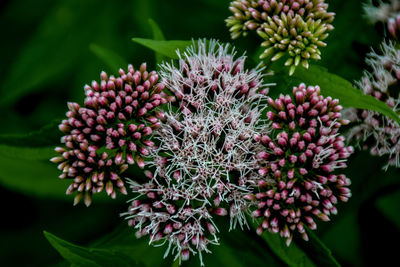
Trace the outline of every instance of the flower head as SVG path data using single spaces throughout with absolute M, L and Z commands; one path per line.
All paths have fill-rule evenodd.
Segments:
M 65 145 L 55 149 L 61 155 L 50 160 L 59 164 L 58 168 L 62 171 L 60 178 L 74 179 L 72 183 L 68 188 L 67 194 L 71 194 L 76 191 L 75 205 L 84 197 L 86 206 L 91 204 L 91 194 L 100 192 L 105 188 L 108 195 L 115 199 L 116 189 L 126 195 L 126 189 L 123 181 L 120 176 L 128 167 L 128 165 L 136 163 L 143 168 L 144 164 L 144 159 L 149 153 L 149 148 L 153 147 L 153 142 L 149 139 L 152 133 L 160 124 L 155 115 L 155 110 L 159 105 L 167 102 L 167 97 L 162 91 L 164 86 L 158 82 L 158 75 L 154 72 L 147 72 L 145 62 L 137 71 L 129 64 L 127 72 L 119 70 L 120 77 L 109 76 L 103 71 L 100 76 L 101 80 L 100 84 L 95 81 L 84 87 L 86 96 L 83 107 L 76 103 L 68 103 L 67 119 L 62 121 L 59 128 L 65 135 L 60 141 Z
M 385 23 L 390 34 L 395 38 L 397 38 L 397 35 L 400 29 L 400 0 L 390 0 L 389 3 L 385 3 L 379 0 L 377 6 L 372 3 L 372 0 L 369 0 L 369 2 L 363 5 L 365 16 L 370 22 L 374 24 L 378 22 L 382 22 Z
M 330 23 L 334 20 L 334 13 L 327 12 L 328 5 L 322 0 L 236 0 L 231 3 L 230 9 L 234 15 L 225 20 L 230 30 L 233 38 L 238 38 L 241 34 L 245 35 L 250 31 L 255 30 L 265 41 L 260 45 L 267 48 L 260 57 L 264 58 L 272 56 L 272 61 L 277 60 L 286 54 L 290 56 L 284 64 L 290 68 L 290 76 L 294 72 L 296 67 L 301 63 L 306 68 L 308 68 L 308 60 L 311 59 L 319 60 L 321 53 L 318 47 L 323 47 L 327 44 L 323 42 L 328 36 L 328 32 L 334 28 Z
M 131 225 L 138 229 L 137 235 L 150 235 L 151 242 L 158 240 L 168 244 L 167 254 L 171 251 L 181 260 L 187 260 L 190 254 L 199 253 L 201 262 L 201 252 L 210 252 L 208 244 L 218 244 L 218 227 L 214 220 L 215 216 L 229 215 L 232 228 L 246 224 L 244 213 L 248 208 L 248 203 L 245 199 L 253 182 L 251 172 L 256 163 L 253 148 L 258 144 L 252 137 L 258 132 L 263 130 L 256 126 L 259 121 L 260 111 L 258 104 L 263 98 L 262 93 L 266 93 L 259 70 L 248 71 L 244 69 L 245 56 L 234 59 L 234 50 L 230 50 L 228 45 L 224 46 L 213 40 L 207 42 L 201 41 L 189 48 L 183 53 L 179 53 L 179 67 L 166 63 L 161 66 L 161 76 L 165 85 L 173 94 L 177 101 L 161 116 L 162 126 L 154 133 L 159 145 L 151 150 L 153 171 L 147 173 L 149 180 L 146 184 L 132 183 L 131 189 L 139 196 L 133 202 L 127 214 Z
M 362 148 L 370 150 L 371 154 L 379 156 L 387 155 L 389 158 L 388 164 L 384 167 L 393 166 L 400 167 L 400 128 L 397 122 L 375 111 L 350 109 L 345 113 L 349 120 L 357 124 L 348 132 L 349 139 L 354 139 L 362 143 Z M 371 71 L 365 71 L 361 80 L 356 84 L 365 94 L 370 95 L 385 103 L 397 113 L 400 111 L 400 92 L 398 88 L 400 79 L 400 51 L 393 42 L 384 42 L 381 46 L 381 53 L 372 52 L 367 55 L 366 64 L 370 67 Z
M 304 83 L 299 86 L 293 88 L 293 97 L 281 95 L 277 100 L 268 99 L 271 110 L 267 112 L 267 117 L 271 122 L 274 129 L 271 133 L 262 135 L 260 141 L 265 149 L 257 154 L 259 169 L 259 174 L 263 177 L 258 182 L 258 193 L 248 196 L 257 203 L 257 209 L 251 214 L 255 217 L 262 217 L 262 222 L 256 231 L 260 234 L 267 229 L 272 232 L 278 233 L 287 239 L 287 244 L 290 244 L 294 232 L 299 232 L 306 241 L 308 239 L 304 225 L 316 230 L 316 218 L 328 222 L 330 214 L 337 214 L 336 204 L 340 201 L 346 202 L 351 195 L 349 189 L 350 181 L 344 174 L 336 174 L 336 170 L 346 168 L 346 160 L 352 152 L 352 147 L 345 147 L 343 136 L 339 135 L 339 127 L 347 121 L 341 120 L 340 108 L 338 100 L 321 96 L 319 86 L 305 88 Z

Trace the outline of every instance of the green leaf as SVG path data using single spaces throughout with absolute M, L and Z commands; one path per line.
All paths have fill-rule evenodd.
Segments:
M 154 36 L 152 36 L 154 40 L 158 40 L 160 41 L 165 40 L 165 37 L 157 23 L 154 20 L 150 19 L 148 21 L 152 29 L 153 35 Z M 156 52 L 155 55 L 157 65 L 158 64 L 159 64 L 167 59 L 168 58 Z
M 191 41 L 172 40 L 170 41 L 160 40 L 156 40 L 140 38 L 132 38 L 132 42 L 133 41 L 146 47 L 156 52 L 169 58 L 175 59 L 179 59 L 176 53 L 177 48 L 178 49 L 182 51 L 186 49 L 189 46 L 193 44 L 193 42 Z
M 221 229 L 220 238 L 220 246 L 210 246 L 213 254 L 205 254 L 204 259 L 205 266 L 214 266 L 218 267 L 222 266 L 231 267 L 262 266 L 282 266 L 283 264 L 270 248 L 266 246 L 263 240 L 253 232 L 249 231 L 245 231 L 241 229 L 237 229 L 229 232 Z M 198 263 L 198 259 L 194 259 L 194 261 L 189 261 L 187 266 L 193 266 Z M 220 224 L 221 228 L 226 225 Z
M 165 251 L 165 247 L 153 247 L 148 244 L 148 239 L 144 238 L 136 238 L 134 229 L 130 228 L 125 223 L 118 227 L 112 232 L 106 235 L 99 240 L 91 244 L 90 248 L 85 248 L 91 250 L 95 250 L 111 251 L 113 252 L 118 251 L 119 255 L 123 258 L 127 257 L 134 261 L 140 260 L 141 263 L 146 266 L 167 266 L 172 264 L 172 260 L 169 258 L 164 260 L 163 256 Z M 65 256 L 60 253 L 63 256 L 63 258 L 69 261 Z M 60 252 L 59 249 L 52 244 L 56 249 Z
M 57 178 L 60 174 L 55 164 L 49 162 L 49 159 L 54 156 L 54 147 L 35 147 L 35 148 L 0 145 L 0 184 L 5 187 L 15 191 L 34 196 L 47 197 L 61 199 L 66 199 L 65 192 L 67 185 L 66 183 Z
M 25 134 L 8 134 L 0 135 L 0 144 L 5 144 L 10 146 L 23 147 L 23 146 L 28 147 L 37 147 L 52 146 L 60 142 L 60 139 L 63 133 L 57 128 L 61 121 L 61 120 L 55 120 L 41 128 L 40 130 Z
M 153 19 L 149 19 L 148 21 L 152 29 L 153 35 L 153 39 L 156 40 L 165 40 L 164 34 L 163 33 L 158 25 Z
M 261 236 L 264 240 L 269 246 L 272 251 L 284 262 L 291 267 L 302 267 L 316 266 L 314 263 L 306 253 L 298 247 L 296 243 L 292 242 L 289 247 L 286 244 L 285 240 L 277 234 L 273 234 L 265 231 Z M 258 227 L 257 223 L 251 219 L 249 219 L 254 230 Z
M 383 214 L 387 218 L 395 225 L 399 228 L 400 228 L 400 217 L 399 212 L 400 194 L 400 190 L 397 191 L 392 193 L 381 197 L 377 199 L 376 203 L 375 203 L 378 208 Z
M 17 192 L 32 196 L 38 197 L 72 201 L 72 197 L 64 194 L 71 180 L 62 180 L 57 177 L 62 173 L 57 169 L 57 165 L 51 162 L 50 159 L 58 154 L 53 149 L 60 144 L 60 140 L 61 132 L 57 129 L 58 122 L 54 121 L 48 125 L 44 126 L 41 130 L 23 135 L 0 135 L 0 185 Z M 94 195 L 94 201 L 113 201 L 103 192 Z
M 269 266 L 282 266 L 283 263 L 277 258 L 257 235 L 252 236 L 253 233 L 237 229 L 231 232 L 226 229 L 220 229 L 220 245 L 209 245 L 209 249 L 211 249 L 212 253 L 202 253 L 203 262 L 206 266 L 231 267 L 260 266 L 268 265 Z M 170 254 L 164 260 L 164 254 L 168 245 L 157 247 L 148 244 L 148 237 L 144 237 L 137 239 L 135 236 L 135 230 L 124 224 L 119 226 L 116 230 L 90 245 L 93 248 L 117 251 L 133 259 L 140 259 L 145 266 L 179 266 L 178 262 L 173 260 L 175 255 Z M 188 262 L 182 262 L 182 267 L 191 266 L 199 266 L 200 263 L 198 255 L 191 256 Z
M 363 57 L 365 52 L 369 51 L 369 46 L 378 44 L 382 37 L 377 34 L 376 28 L 372 25 L 368 23 L 364 17 L 364 12 L 353 12 L 356 10 L 362 10 L 362 6 L 366 1 L 359 1 L 338 0 L 334 1 L 329 1 L 328 11 L 337 13 L 333 22 L 334 30 L 329 33 L 329 36 L 326 40 L 327 46 L 321 50 L 322 54 L 321 65 L 328 66 L 330 71 L 349 80 L 355 80 L 360 78 L 362 74 L 362 66 L 364 61 Z M 349 25 L 351 25 L 351 31 L 349 31 Z
M 128 64 L 123 58 L 113 51 L 112 51 L 97 44 L 92 43 L 91 45 L 90 43 L 89 49 L 109 67 L 114 73 L 118 73 L 119 68 L 125 68 Z
M 65 191 L 67 187 L 66 183 L 57 178 L 61 174 L 55 165 L 48 160 L 56 155 L 54 151 L 55 144 L 57 144 L 61 135 L 58 129 L 56 120 L 48 125 L 44 126 L 41 130 L 23 135 L 0 135 L 0 184 L 5 187 L 28 195 L 54 198 L 61 199 L 68 199 L 65 195 Z
M 300 246 L 314 262 L 318 263 L 318 266 L 322 266 L 341 267 L 337 260 L 333 256 L 331 250 L 321 241 L 313 231 L 306 227 L 308 238 L 309 236 L 309 241 L 305 241 L 299 238 L 294 241 Z
M 341 262 L 345 262 L 348 266 L 362 266 L 362 256 L 360 234 L 360 225 L 358 219 L 358 208 L 352 211 L 354 212 L 340 213 L 339 212 L 339 216 L 332 221 L 331 225 L 326 225 L 326 231 L 320 235 L 326 245 L 330 247 L 334 250 L 335 254 L 341 261 Z
M 362 222 L 359 216 L 361 210 L 365 209 L 365 204 L 375 200 L 379 192 L 385 192 L 389 188 L 394 188 L 399 185 L 399 180 L 398 169 L 394 168 L 390 168 L 385 172 L 379 167 L 387 163 L 387 159 L 383 157 L 379 157 L 371 156 L 368 151 L 356 152 L 349 160 L 347 168 L 343 170 L 345 175 L 351 179 L 351 189 L 353 197 L 347 203 L 343 204 L 338 207 L 339 212 L 337 216 L 331 218 L 332 222 L 319 225 L 319 236 L 323 241 L 334 253 L 335 257 L 348 266 L 362 266 L 364 263 L 362 246 L 368 245 L 362 237 L 364 228 L 359 224 L 372 224 L 367 221 Z M 393 210 L 397 208 L 396 204 L 393 204 Z M 380 233 L 380 227 L 375 230 Z M 392 214 L 397 214 L 397 211 Z
M 143 265 L 122 254 L 118 250 L 104 249 L 88 248 L 72 244 L 72 243 L 65 241 L 50 233 L 44 231 L 44 235 L 53 247 L 59 252 L 62 257 L 72 264 L 78 266 L 134 266 L 143 266 Z
M 76 0 L 59 1 L 43 20 L 32 37 L 24 46 L 11 65 L 7 76 L 0 86 L 0 93 L 2 96 L 0 100 L 0 105 L 9 105 L 13 103 L 20 97 L 60 79 L 82 56 L 83 51 L 81 47 L 91 36 L 91 31 L 94 25 L 98 21 L 89 23 L 85 15 L 90 13 L 94 1 L 87 1 L 83 2 Z
M 144 1 L 134 1 L 133 4 L 133 11 L 132 9 L 133 20 L 134 26 L 135 24 L 137 28 L 135 32 L 137 34 L 143 35 L 147 37 L 149 33 L 149 26 L 147 20 L 149 18 L 154 15 L 155 11 L 159 8 L 159 4 L 157 0 L 148 0 Z M 157 7 L 156 9 L 154 8 Z
M 400 117 L 388 106 L 384 103 L 368 95 L 364 95 L 361 90 L 359 90 L 353 87 L 350 82 L 334 74 L 329 73 L 326 68 L 315 65 L 310 65 L 309 69 L 305 69 L 301 67 L 297 68 L 295 73 L 290 78 L 287 74 L 287 70 L 283 68 L 278 69 L 272 79 L 278 83 L 276 87 L 271 88 L 271 95 L 291 91 L 293 86 L 297 86 L 301 83 L 305 83 L 307 85 L 320 85 L 322 95 L 339 99 L 340 103 L 343 107 L 351 107 L 376 111 L 382 113 L 382 114 L 391 118 L 400 124 Z
M 27 23 L 21 26 L 30 30 L 25 31 L 19 30 L 18 35 L 34 32 L 31 36 L 25 37 L 28 41 L 15 45 L 15 41 L 8 42 L 21 49 L 13 53 L 12 60 L 5 69 L 2 83 L 0 87 L 0 93 L 2 97 L 0 101 L 0 106 L 9 106 L 14 104 L 22 97 L 35 92 L 45 92 L 44 98 L 65 96 L 69 99 L 77 100 L 82 99 L 82 88 L 84 84 L 98 77 L 99 72 L 104 64 L 91 53 L 88 48 L 91 43 L 95 43 L 118 52 L 124 58 L 131 58 L 133 52 L 129 48 L 129 39 L 125 39 L 124 35 L 130 34 L 132 27 L 127 26 L 132 16 L 132 10 L 136 3 L 116 1 L 108 1 L 100 4 L 95 0 L 82 1 L 78 0 L 59 0 L 48 4 L 39 2 L 47 7 L 50 4 L 51 8 L 36 20 L 34 25 Z M 25 3 L 19 5 L 19 11 L 11 16 L 21 17 L 21 6 L 25 7 Z M 26 19 L 15 19 L 16 24 Z M 36 105 L 41 106 L 41 101 L 37 101 Z M 138 29 L 136 27 L 133 32 L 137 33 Z M 4 53 L 10 52 L 3 49 Z M 40 5 L 36 4 L 38 10 Z

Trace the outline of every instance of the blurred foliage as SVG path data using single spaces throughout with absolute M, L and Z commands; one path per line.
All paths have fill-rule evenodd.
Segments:
M 137 66 L 145 60 L 151 68 L 172 54 L 165 50 L 153 51 L 142 46 L 155 47 L 147 40 L 188 40 L 207 37 L 230 42 L 224 19 L 229 16 L 229 0 L 194 0 L 190 1 L 170 0 L 125 1 L 65 0 L 2 0 L 0 4 L 0 29 L 2 33 L 0 73 L 0 112 L 0 198 L 5 203 L 1 223 L 0 261 L 6 266 L 42 266 L 51 265 L 70 266 L 62 257 L 71 263 L 83 262 L 81 256 L 91 263 L 98 261 L 105 266 L 114 256 L 119 265 L 142 266 L 176 265 L 171 258 L 162 259 L 164 248 L 150 248 L 145 239 L 136 240 L 132 231 L 121 225 L 119 214 L 126 209 L 125 199 L 114 201 L 99 197 L 90 208 L 72 206 L 70 198 L 64 195 L 66 183 L 57 179 L 58 169 L 47 160 L 54 155 L 52 149 L 59 141 L 58 123 L 67 110 L 66 101 L 83 102 L 83 85 L 97 79 L 101 70 L 113 73 L 128 62 Z M 213 254 L 204 255 L 207 266 L 244 266 L 249 265 L 288 266 L 321 266 L 336 265 L 336 260 L 343 266 L 386 266 L 397 260 L 397 249 L 388 241 L 400 238 L 400 214 L 398 206 L 400 199 L 400 182 L 399 171 L 391 168 L 386 172 L 381 170 L 385 160 L 370 156 L 366 153 L 357 153 L 349 160 L 347 174 L 353 181 L 350 203 L 340 206 L 338 215 L 329 223 L 322 224 L 311 241 L 307 243 L 297 240 L 293 247 L 286 248 L 277 235 L 266 234 L 261 237 L 252 232 L 222 233 L 221 246 L 214 247 Z M 334 24 L 335 29 L 327 40 L 328 46 L 322 50 L 321 67 L 313 66 L 315 73 L 309 72 L 308 82 L 318 81 L 321 70 L 327 69 L 333 78 L 323 82 L 335 94 L 335 82 L 351 87 L 343 78 L 351 82 L 360 78 L 364 66 L 364 56 L 372 46 L 377 46 L 383 37 L 381 24 L 373 28 L 362 19 L 361 0 L 336 0 L 328 2 L 331 10 L 337 14 Z M 233 42 L 241 52 L 245 50 L 250 57 L 256 53 L 259 40 L 256 34 Z M 292 80 L 281 80 L 277 87 L 271 89 L 271 93 L 278 94 L 287 90 L 306 73 L 298 72 Z M 351 103 L 359 100 L 345 94 L 342 98 Z M 183 266 L 197 265 L 199 260 L 195 257 Z M 374 105 L 371 101 L 363 105 Z M 48 231 L 45 238 L 43 230 Z

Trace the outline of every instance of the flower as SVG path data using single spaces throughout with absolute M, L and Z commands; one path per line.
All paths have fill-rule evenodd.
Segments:
M 119 77 L 109 76 L 103 71 L 100 76 L 101 80 L 100 84 L 95 81 L 84 87 L 86 96 L 83 107 L 76 103 L 68 103 L 67 119 L 62 121 L 59 128 L 65 135 L 60 141 L 65 145 L 54 149 L 61 155 L 50 160 L 55 163 L 59 163 L 58 167 L 62 172 L 60 178 L 74 179 L 72 183 L 67 190 L 67 195 L 77 191 L 74 201 L 75 206 L 84 197 L 85 205 L 90 206 L 92 193 L 99 193 L 105 188 L 108 195 L 115 199 L 117 190 L 126 195 L 126 189 L 123 181 L 120 176 L 128 167 L 136 162 L 142 169 L 144 165 L 144 157 L 148 156 L 149 150 L 154 144 L 150 139 L 152 133 L 160 124 L 155 111 L 158 106 L 167 102 L 168 97 L 162 92 L 164 86 L 157 82 L 159 77 L 156 72 L 147 72 L 145 62 L 136 72 L 130 64 L 127 72 L 119 69 Z
M 150 235 L 150 244 L 156 241 L 169 244 L 165 256 L 170 252 L 176 254 L 175 259 L 187 260 L 191 254 L 199 253 L 200 261 L 203 266 L 202 252 L 210 252 L 209 244 L 218 244 L 218 226 L 214 220 L 216 216 L 229 215 L 231 228 L 246 225 L 244 213 L 248 208 L 248 203 L 244 197 L 248 194 L 253 178 L 251 174 L 256 163 L 254 149 L 257 143 L 252 136 L 265 129 L 258 126 L 261 109 L 257 106 L 267 91 L 262 82 L 262 76 L 259 69 L 249 71 L 244 69 L 245 56 L 234 59 L 235 51 L 213 40 L 205 42 L 201 40 L 182 53 L 178 52 L 179 60 L 179 67 L 166 63 L 162 64 L 160 74 L 167 89 L 171 91 L 177 101 L 174 105 L 170 105 L 167 111 L 159 116 L 162 122 L 160 127 L 154 133 L 158 146 L 149 152 L 154 159 L 148 166 L 153 166 L 153 172 L 147 171 L 149 182 L 142 184 L 131 182 L 131 188 L 138 197 L 131 202 L 131 206 L 126 214 L 130 225 L 136 227 L 138 236 Z
M 400 0 L 390 0 L 390 3 L 385 3 L 381 1 L 378 1 L 378 6 L 374 5 L 371 0 L 367 1 L 369 2 L 363 5 L 365 16 L 370 22 L 374 24 L 378 22 L 382 22 L 385 23 L 388 30 L 391 35 L 395 38 L 397 38 L 397 34 L 400 28 Z
M 261 46 L 266 48 L 260 58 L 264 58 L 272 56 L 272 62 L 287 54 L 289 56 L 284 65 L 290 67 L 289 74 L 293 74 L 297 66 L 301 63 L 303 67 L 308 68 L 308 60 L 311 58 L 319 61 L 321 53 L 318 47 L 323 47 L 327 44 L 323 42 L 328 36 L 328 32 L 334 29 L 330 23 L 334 20 L 334 13 L 327 12 L 328 4 L 321 0 L 236 0 L 231 2 L 230 9 L 233 14 L 226 21 L 228 27 L 230 27 L 231 35 L 234 40 L 242 34 L 247 35 L 248 31 L 256 31 L 261 38 L 265 39 Z
M 338 213 L 335 206 L 339 201 L 346 202 L 351 195 L 349 188 L 350 180 L 343 174 L 336 174 L 336 170 L 346 168 L 346 161 L 352 152 L 354 148 L 345 146 L 343 137 L 339 133 L 340 126 L 348 122 L 341 119 L 340 111 L 342 107 L 338 104 L 338 100 L 321 96 L 319 87 L 301 85 L 293 88 L 293 97 L 281 95 L 278 99 L 267 98 L 270 108 L 266 115 L 272 124 L 273 132 L 260 136 L 260 141 L 265 149 L 257 154 L 258 162 L 258 171 L 262 178 L 257 181 L 257 192 L 247 197 L 256 202 L 256 209 L 252 213 L 252 217 L 261 217 L 262 221 L 256 232 L 260 234 L 267 229 L 274 233 L 278 233 L 287 240 L 287 246 L 291 242 L 294 232 L 299 232 L 305 240 L 309 240 L 304 228 L 316 229 L 316 219 L 329 221 L 329 215 Z
M 400 167 L 400 128 L 397 122 L 375 111 L 351 109 L 346 112 L 347 118 L 355 124 L 348 133 L 348 138 L 362 143 L 362 148 L 370 151 L 372 155 L 383 156 L 387 155 L 389 159 L 388 164 L 383 168 L 387 169 L 390 166 Z M 367 55 L 366 62 L 372 71 L 365 71 L 363 76 L 357 85 L 365 94 L 370 95 L 383 102 L 391 108 L 398 114 L 400 110 L 400 92 L 398 88 L 400 77 L 400 51 L 393 42 L 383 42 L 380 49 L 381 53 L 377 53 L 373 50 Z

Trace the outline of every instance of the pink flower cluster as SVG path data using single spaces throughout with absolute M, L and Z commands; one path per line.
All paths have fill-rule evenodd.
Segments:
M 344 174 L 336 174 L 335 170 L 345 168 L 347 159 L 353 151 L 352 147 L 345 147 L 344 138 L 338 133 L 340 126 L 348 122 L 341 119 L 340 111 L 342 107 L 338 105 L 338 100 L 320 95 L 320 88 L 302 85 L 293 88 L 293 97 L 281 95 L 278 99 L 267 98 L 271 110 L 267 112 L 267 117 L 272 123 L 273 132 L 261 135 L 257 138 L 265 149 L 257 154 L 259 168 L 258 173 L 262 178 L 258 182 L 258 191 L 247 197 L 256 202 L 258 208 L 252 212 L 253 217 L 262 217 L 262 221 L 256 232 L 260 234 L 267 229 L 271 232 L 278 233 L 287 240 L 287 245 L 291 242 L 294 232 L 299 232 L 305 240 L 309 240 L 304 228 L 316 229 L 316 220 L 328 221 L 331 214 L 336 214 L 337 210 L 335 206 L 339 201 L 346 202 L 351 195 L 349 188 L 350 181 Z
M 321 57 L 320 47 L 326 46 L 325 40 L 333 28 L 331 24 L 335 14 L 327 11 L 328 5 L 324 0 L 236 0 L 232 1 L 229 9 L 234 14 L 225 20 L 229 28 L 233 39 L 238 38 L 242 33 L 245 37 L 249 31 L 255 31 L 259 36 L 263 38 L 261 45 L 266 50 L 260 55 L 260 59 L 269 58 L 273 61 L 277 60 L 285 55 L 289 56 L 284 65 L 289 67 L 289 74 L 292 75 L 299 64 L 308 69 L 310 59 L 319 60 Z
M 59 164 L 58 168 L 62 171 L 60 178 L 74 179 L 72 183 L 67 190 L 67 195 L 77 191 L 74 203 L 76 204 L 84 197 L 85 205 L 90 205 L 92 194 L 100 192 L 105 188 L 107 194 L 114 198 L 117 190 L 126 195 L 126 187 L 120 175 L 132 164 L 137 163 L 142 169 L 144 165 L 144 157 L 149 156 L 149 149 L 155 144 L 149 138 L 155 128 L 159 127 L 160 123 L 156 116 L 156 108 L 160 105 L 166 103 L 168 98 L 162 91 L 164 86 L 157 82 L 159 77 L 155 72 L 147 72 L 146 64 L 142 64 L 140 69 L 136 70 L 129 64 L 127 72 L 120 70 L 119 77 L 109 76 L 103 71 L 100 76 L 100 83 L 93 81 L 91 85 L 84 86 L 86 96 L 83 107 L 76 103 L 68 103 L 67 119 L 62 121 L 59 128 L 65 134 L 60 141 L 65 145 L 55 149 L 61 155 L 52 159 L 52 161 Z

